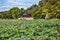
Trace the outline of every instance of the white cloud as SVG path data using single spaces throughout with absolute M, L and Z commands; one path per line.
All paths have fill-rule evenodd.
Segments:
M 25 3 L 18 1 L 12 0 L 8 0 L 7 3 L 11 3 L 11 5 L 25 5 Z
M 6 10 L 7 10 L 13 7 L 25 8 L 25 9 L 29 7 L 33 4 L 36 4 L 37 2 L 37 0 L 7 0 L 3 3 L 2 1 L 0 4 L 4 4 L 0 6 L 0 11 L 3 10 L 1 11 Z
M 1 6 L 0 8 L 4 8 L 8 6 Z

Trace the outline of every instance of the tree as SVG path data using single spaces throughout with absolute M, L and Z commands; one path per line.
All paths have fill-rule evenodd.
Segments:
M 40 2 L 38 3 L 40 7 L 43 7 L 46 3 L 48 0 L 40 0 L 42 1 L 38 1 Z

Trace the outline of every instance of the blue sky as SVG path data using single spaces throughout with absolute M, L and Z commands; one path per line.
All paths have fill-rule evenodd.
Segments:
M 25 9 L 29 7 L 33 4 L 38 4 L 39 0 L 0 0 L 0 11 L 5 11 L 11 9 L 13 7 L 25 8 Z

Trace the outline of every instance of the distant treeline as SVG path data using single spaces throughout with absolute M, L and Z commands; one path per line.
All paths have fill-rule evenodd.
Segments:
M 0 18 L 3 19 L 17 19 L 17 18 L 22 16 L 25 11 L 23 8 L 19 9 L 18 7 L 14 7 L 12 8 L 8 11 L 0 12 Z
M 31 16 L 35 19 L 56 19 L 54 18 L 60 19 L 60 0 L 43 0 L 39 1 L 38 5 L 35 4 L 25 10 L 23 8 L 19 9 L 18 7 L 14 7 L 9 10 L 10 11 L 0 12 L 0 18 L 6 18 L 10 19 L 10 18 L 14 19 L 22 16 L 24 12 L 25 14 L 26 10 L 30 15 L 31 13 Z

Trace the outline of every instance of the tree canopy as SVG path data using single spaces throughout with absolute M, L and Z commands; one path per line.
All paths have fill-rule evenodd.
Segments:
M 15 19 L 22 16 L 25 11 L 26 11 L 30 14 L 31 14 L 33 18 L 38 19 L 51 19 L 55 18 L 60 19 L 60 0 L 43 0 L 39 1 L 38 5 L 35 4 L 28 8 L 26 10 L 22 8 L 20 10 L 18 7 L 14 7 L 7 11 L 1 12 L 0 13 L 0 18 L 7 18 L 10 19 L 8 18 Z
M 50 19 L 55 18 L 60 19 L 60 0 L 43 0 L 39 1 L 39 2 L 37 7 L 34 7 L 29 10 L 34 18 L 36 18 L 40 19 L 41 18 L 46 19 Z
M 18 7 L 14 7 L 12 8 L 8 11 L 0 12 L 0 18 L 9 19 L 15 19 L 22 16 L 24 12 L 25 12 L 23 8 L 19 9 Z

